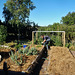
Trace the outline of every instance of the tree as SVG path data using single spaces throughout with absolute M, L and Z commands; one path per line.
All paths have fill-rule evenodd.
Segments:
M 0 19 L 0 21 L 0 26 L 2 23 Z
M 0 26 L 0 44 L 3 44 L 4 41 L 6 41 L 7 33 L 7 28 L 5 26 L 1 25 Z
M 25 24 L 26 20 L 27 17 L 28 19 L 30 12 L 30 10 L 32 10 L 36 7 L 32 4 L 34 3 L 30 0 L 8 0 L 4 5 L 10 12 L 12 15 L 12 17 L 9 21 L 10 24 L 16 24 L 18 28 L 18 34 L 20 34 L 19 28 L 20 28 L 21 23 L 24 24 Z M 19 37 L 18 38 L 19 40 Z
M 9 24 L 8 23 L 11 19 L 13 17 L 11 12 L 4 6 L 3 11 L 3 16 L 5 19 L 5 24 Z
M 61 21 L 63 24 L 70 25 L 75 25 L 75 12 L 71 12 L 73 13 L 69 12 L 64 18 L 63 16 Z

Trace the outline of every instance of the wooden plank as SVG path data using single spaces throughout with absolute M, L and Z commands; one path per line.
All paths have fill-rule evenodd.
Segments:
M 65 47 L 65 32 L 62 32 L 62 39 L 63 47 Z
M 66 32 L 64 31 L 32 31 L 35 32 Z

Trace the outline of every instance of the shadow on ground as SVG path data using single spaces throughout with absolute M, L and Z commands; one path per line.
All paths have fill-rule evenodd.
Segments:
M 47 57 L 47 50 L 45 50 L 43 54 L 38 62 L 38 63 L 33 70 L 33 72 L 29 75 L 39 75 L 40 71 L 42 68 L 43 62 L 44 64 L 45 59 L 42 59 Z

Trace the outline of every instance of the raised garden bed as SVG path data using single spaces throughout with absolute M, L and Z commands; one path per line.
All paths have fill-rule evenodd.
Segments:
M 48 69 L 49 75 L 75 75 L 75 60 L 74 56 L 73 56 L 68 48 L 64 47 L 57 47 L 53 46 L 52 48 L 51 46 L 51 50 L 49 56 L 50 54 L 50 64 L 48 68 L 50 69 Z
M 3 59 L 2 63 L 1 61 L 0 64 L 0 69 L 1 73 L 7 73 L 8 71 L 8 75 L 12 75 L 12 74 L 16 75 L 19 74 L 17 75 L 22 74 L 26 74 L 31 73 L 37 63 L 42 55 L 44 50 L 46 50 L 41 46 L 39 46 L 35 45 L 34 47 L 38 48 L 39 53 L 37 54 L 39 55 L 32 55 L 30 52 L 30 56 L 28 53 L 28 55 L 26 54 L 22 55 L 22 63 L 23 64 L 17 64 L 14 62 L 13 61 L 12 59 L 11 61 L 11 56 L 6 59 Z M 7 64 L 7 69 L 8 67 L 7 71 L 4 71 L 3 69 L 3 65 L 6 60 Z M 19 61 L 21 62 L 19 59 L 21 59 L 21 58 L 18 57 L 21 57 L 21 54 L 19 54 L 17 59 L 17 63 Z M 30 46 L 30 50 L 32 47 L 33 46 Z M 17 51 L 16 53 L 18 53 Z M 25 63 L 24 61 L 25 59 Z M 15 53 L 14 52 L 14 54 L 15 54 Z M 24 57 L 25 57 L 25 58 L 24 59 Z
M 15 48 L 10 48 L 12 49 L 1 47 L 0 50 L 0 55 L 2 56 L 2 60 L 5 59 L 9 58 L 9 54 L 11 51 L 11 49 L 14 53 L 16 50 Z

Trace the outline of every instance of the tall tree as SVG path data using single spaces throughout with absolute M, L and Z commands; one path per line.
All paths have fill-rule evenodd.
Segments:
M 8 23 L 11 19 L 13 17 L 11 12 L 4 6 L 3 11 L 3 16 L 5 19 L 5 24 L 9 24 Z
M 16 24 L 18 28 L 18 32 L 20 35 L 19 28 L 21 23 L 25 23 L 27 17 L 28 19 L 30 12 L 30 10 L 32 10 L 36 7 L 32 4 L 34 3 L 30 0 L 8 0 L 4 5 L 11 13 L 13 17 L 11 19 L 9 22 L 9 23 L 14 24 Z M 18 38 L 19 40 L 19 37 Z
M 73 13 L 69 12 L 64 18 L 63 16 L 61 21 L 63 24 L 70 25 L 75 25 L 75 12 L 71 12 Z

